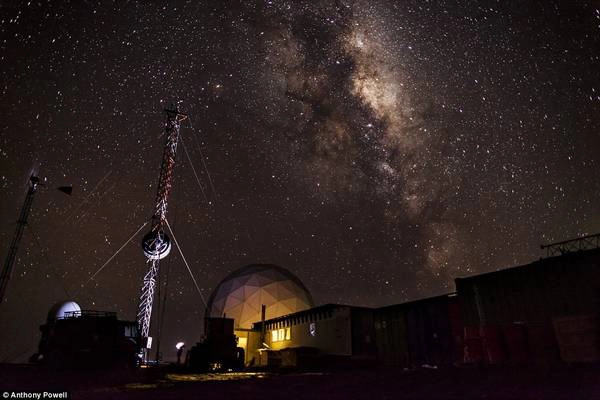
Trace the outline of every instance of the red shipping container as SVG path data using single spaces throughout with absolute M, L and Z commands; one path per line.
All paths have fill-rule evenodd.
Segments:
M 545 323 L 527 324 L 527 330 L 528 341 L 531 357 L 531 361 L 535 364 L 542 366 L 552 365 L 560 362 L 560 358 L 558 344 L 555 335 L 554 328 L 550 322 Z
M 511 364 L 525 364 L 529 362 L 530 358 L 530 354 L 527 335 L 527 329 L 525 323 L 514 323 L 509 325 L 505 325 L 503 328 L 505 341 L 508 349 L 509 359 Z
M 585 362 L 596 362 L 600 361 L 600 315 L 591 314 L 589 315 L 576 315 L 554 319 L 553 322 L 561 357 L 563 361 L 568 363 Z
M 464 363 L 469 364 L 481 364 L 483 360 L 483 354 L 482 339 L 480 336 L 479 327 L 470 327 L 464 326 L 464 348 L 463 359 Z
M 449 303 L 448 307 L 448 311 L 450 322 L 450 327 L 452 338 L 453 364 L 460 364 L 464 362 L 464 326 L 462 318 L 462 311 L 458 301 L 454 300 Z
M 507 359 L 507 354 L 502 331 L 498 326 L 488 326 L 490 325 L 480 327 L 481 336 L 483 340 L 483 349 L 485 356 L 485 361 L 490 365 L 504 364 Z

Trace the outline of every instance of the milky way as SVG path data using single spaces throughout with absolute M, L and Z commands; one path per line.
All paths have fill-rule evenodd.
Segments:
M 206 297 L 229 271 L 252 262 L 272 262 L 292 270 L 312 292 L 316 302 L 378 306 L 453 291 L 453 278 L 511 266 L 539 258 L 539 244 L 600 231 L 598 161 L 600 150 L 600 6 L 599 2 L 484 2 L 362 1 L 171 2 L 167 4 L 79 2 L 60 5 L 32 1 L 0 7 L 2 103 L 0 162 L 3 200 L 0 256 L 5 257 L 31 168 L 38 162 L 40 174 L 48 178 L 48 187 L 37 194 L 6 301 L 0 310 L 0 360 L 19 359 L 33 352 L 39 326 L 52 302 L 71 297 L 86 308 L 118 311 L 123 318 L 134 318 L 140 282 L 146 267 L 137 237 L 93 279 L 89 279 L 152 214 L 162 148 L 162 108 L 178 101 L 191 118 L 184 126 L 168 218 Z M 162 295 L 167 294 L 164 342 L 199 340 L 204 307 L 176 251 L 162 265 Z M 63 184 L 74 184 L 74 195 L 69 198 L 52 189 Z

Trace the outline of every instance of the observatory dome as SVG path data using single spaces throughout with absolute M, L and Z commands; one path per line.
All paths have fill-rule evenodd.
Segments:
M 75 302 L 71 301 L 64 301 L 56 304 L 51 308 L 48 314 L 47 320 L 49 321 L 54 320 L 61 319 L 65 318 L 65 314 L 74 312 L 75 313 L 80 313 L 81 309 L 79 305 Z
M 209 298 L 207 314 L 211 317 L 224 317 L 233 318 L 235 328 L 250 329 L 253 323 L 261 320 L 261 305 L 266 305 L 266 320 L 310 308 L 314 306 L 312 298 L 308 290 L 297 277 L 287 270 L 279 266 L 268 264 L 251 264 L 233 272 L 220 282 Z

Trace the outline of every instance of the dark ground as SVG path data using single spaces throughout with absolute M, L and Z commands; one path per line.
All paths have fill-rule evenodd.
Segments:
M 0 392 L 8 390 L 68 391 L 71 399 L 226 399 L 371 399 L 586 399 L 600 399 L 600 365 L 542 368 L 456 368 L 440 370 L 428 369 L 405 371 L 398 369 L 364 369 L 348 371 L 271 373 L 188 374 L 166 369 L 144 369 L 132 373 L 112 372 L 61 372 L 32 366 L 2 364 L 0 368 Z

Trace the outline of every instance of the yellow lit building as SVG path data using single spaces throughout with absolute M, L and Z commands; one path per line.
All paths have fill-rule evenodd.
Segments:
M 215 289 L 209 298 L 206 317 L 225 317 L 234 319 L 235 334 L 238 338 L 238 346 L 244 349 L 246 356 L 246 364 L 252 364 L 252 357 L 249 357 L 250 349 L 257 349 L 262 346 L 260 333 L 253 332 L 252 324 L 262 320 L 261 307 L 265 306 L 265 319 L 271 319 L 308 309 L 314 306 L 313 300 L 308 290 L 296 276 L 286 269 L 272 264 L 252 264 L 236 270 L 223 279 Z
M 264 365 L 272 364 L 269 360 L 273 359 L 275 364 L 279 362 L 275 352 L 306 351 L 311 348 L 314 354 L 320 356 L 339 357 L 357 359 L 375 359 L 375 348 L 373 340 L 373 309 L 333 304 L 327 304 L 280 317 L 269 319 L 264 322 L 264 344 L 256 348 L 248 346 L 248 359 L 255 358 L 255 362 Z M 253 325 L 253 333 L 259 335 L 263 334 L 263 325 L 260 321 Z M 258 339 L 254 344 L 260 343 Z

